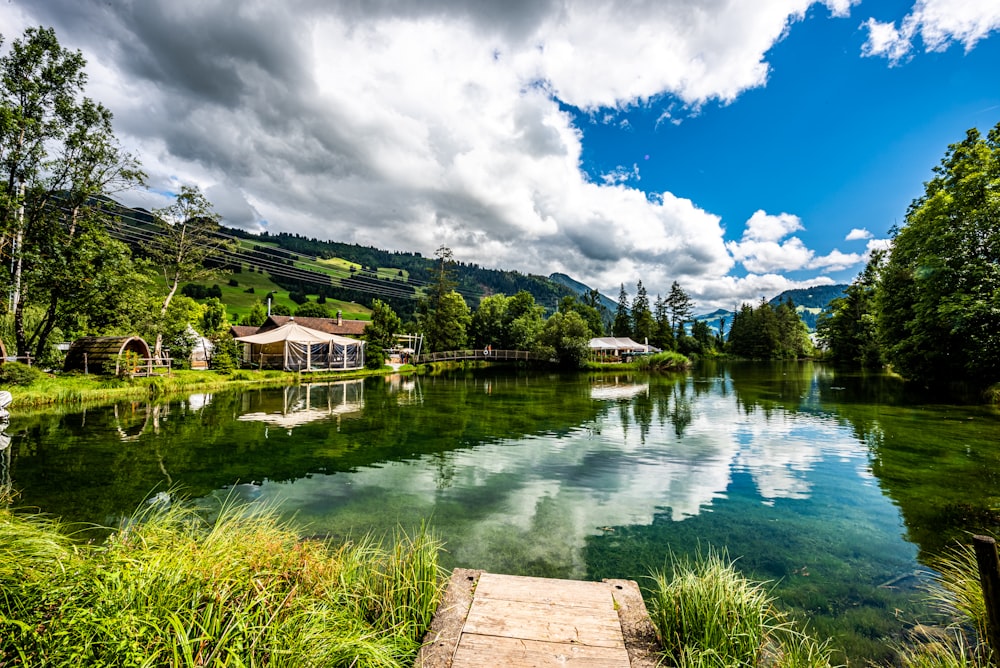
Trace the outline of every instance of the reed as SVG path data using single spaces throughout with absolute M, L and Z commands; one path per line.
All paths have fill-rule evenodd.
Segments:
M 949 620 L 948 624 L 935 639 L 904 649 L 901 653 L 902 664 L 907 668 L 975 668 L 993 665 L 991 651 L 985 640 L 987 636 L 987 613 L 974 546 L 967 544 L 958 544 L 947 551 L 932 564 L 940 574 L 929 587 L 929 598 L 936 608 Z
M 650 606 L 651 619 L 659 637 L 666 664 L 684 668 L 733 666 L 830 667 L 832 651 L 828 642 L 820 642 L 798 627 L 783 613 L 775 607 L 775 602 L 762 583 L 751 582 L 742 576 L 724 554 L 712 551 L 694 560 L 672 558 L 670 574 L 664 570 L 653 573 Z
M 101 546 L 73 544 L 68 528 L 48 519 L 0 510 L 0 660 L 0 665 L 49 666 L 410 666 L 439 599 L 443 577 L 437 561 L 440 544 L 424 526 L 412 536 L 399 531 L 390 546 L 370 536 L 336 546 L 321 540 L 301 540 L 293 528 L 278 521 L 272 508 L 225 503 L 210 515 L 182 502 L 146 504 Z

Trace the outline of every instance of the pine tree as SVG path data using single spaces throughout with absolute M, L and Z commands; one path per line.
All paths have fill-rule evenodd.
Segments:
M 629 312 L 629 303 L 628 296 L 624 288 L 624 284 L 621 284 L 617 310 L 612 327 L 612 335 L 616 337 L 629 337 L 631 333 L 631 320 Z

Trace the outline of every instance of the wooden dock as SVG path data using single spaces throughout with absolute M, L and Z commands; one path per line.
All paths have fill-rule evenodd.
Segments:
M 657 664 L 657 641 L 638 587 L 634 581 L 620 580 L 588 582 L 502 575 L 455 568 L 427 635 L 416 664 L 420 668 L 466 668 L 491 666 L 545 668 L 550 666 L 598 668 L 651 668 Z

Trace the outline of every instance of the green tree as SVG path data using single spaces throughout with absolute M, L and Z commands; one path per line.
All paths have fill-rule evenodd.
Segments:
M 658 294 L 654 304 L 654 334 L 651 340 L 653 345 L 663 350 L 676 350 L 676 341 L 666 302 Z
M 617 308 L 612 327 L 612 335 L 616 337 L 629 337 L 631 334 L 632 326 L 629 305 L 629 300 L 623 284 L 621 284 Z
M 506 338 L 501 341 L 502 348 L 513 350 L 536 350 L 538 338 L 544 326 L 544 308 L 536 303 L 533 294 L 522 290 L 507 300 L 504 316 L 504 327 Z
M 557 310 L 561 313 L 575 312 L 579 314 L 583 320 L 587 323 L 591 338 L 604 336 L 604 322 L 599 309 L 570 295 L 566 295 L 561 299 Z
M 304 317 L 329 318 L 331 314 L 330 309 L 328 306 L 319 303 L 306 301 L 295 309 L 295 317 Z
M 654 338 L 655 322 L 650 306 L 647 292 L 640 279 L 637 284 L 637 292 L 632 304 L 631 314 L 632 318 L 632 337 L 636 342 L 643 343 Z
M 580 368 L 587 358 L 589 351 L 589 343 L 591 331 L 587 323 L 578 312 L 571 310 L 566 312 L 557 312 L 547 319 L 540 337 L 541 347 L 559 360 L 561 365 L 571 368 Z
M 464 299 L 458 292 L 454 290 L 445 294 L 438 300 L 437 307 L 428 317 L 423 324 L 426 344 L 430 351 L 443 351 L 463 349 L 467 339 L 467 329 L 471 319 L 470 310 Z
M 470 342 L 473 347 L 479 349 L 491 345 L 499 350 L 509 338 L 506 330 L 505 319 L 509 298 L 502 294 L 495 294 L 483 298 L 475 312 L 472 314 L 470 328 Z
M 228 332 L 230 325 L 226 305 L 219 299 L 214 297 L 207 300 L 202 306 L 202 313 L 200 319 L 200 324 L 202 331 L 205 336 L 210 338 L 218 334 Z
M 104 195 L 139 184 L 144 177 L 135 158 L 120 150 L 112 130 L 110 111 L 82 94 L 86 78 L 82 54 L 61 48 L 52 29 L 29 28 L 0 60 L 0 251 L 3 268 L 10 268 L 9 284 L 17 354 L 44 357 L 50 335 L 56 328 L 71 329 L 96 309 L 84 301 L 93 297 L 93 285 L 118 287 L 136 278 L 136 272 L 124 247 L 111 241 L 105 229 L 111 218 Z M 123 312 L 121 300 L 132 296 L 132 290 L 127 289 L 101 296 L 107 306 Z M 33 311 L 31 328 L 26 325 L 27 311 Z M 100 256 L 105 248 L 111 256 L 104 261 Z
M 887 361 L 903 376 L 926 384 L 964 379 L 977 383 L 995 382 L 1000 376 L 1000 198 L 1000 123 L 984 139 L 976 129 L 969 130 L 964 141 L 950 146 L 940 164 L 934 168 L 934 177 L 925 184 L 924 194 L 910 204 L 903 226 L 895 232 L 889 253 L 881 270 L 875 296 L 879 332 Z
M 148 252 L 153 262 L 160 268 L 166 291 L 160 310 L 161 318 L 165 316 L 181 282 L 194 280 L 211 274 L 212 270 L 206 267 L 206 262 L 234 249 L 234 242 L 220 234 L 220 217 L 197 187 L 184 185 L 172 204 L 156 211 L 157 233 L 149 245 Z M 153 356 L 161 358 L 163 333 L 158 331 Z
M 787 299 L 774 309 L 777 331 L 777 349 L 771 353 L 772 358 L 777 357 L 783 359 L 796 359 L 806 357 L 812 354 L 812 346 L 807 328 L 791 299 Z
M 240 322 L 243 325 L 258 327 L 264 324 L 267 318 L 267 307 L 262 301 L 258 300 L 252 304 L 249 312 L 243 316 Z
M 690 320 L 693 314 L 693 306 L 692 301 L 676 280 L 671 283 L 670 291 L 665 301 L 666 308 L 668 313 L 672 329 L 679 335 L 683 333 L 683 328 L 687 321 Z
M 883 364 L 882 352 L 878 338 L 877 319 L 875 308 L 875 293 L 878 275 L 884 255 L 881 251 L 873 254 L 865 268 L 846 290 L 844 296 L 833 299 L 826 310 L 820 314 L 817 323 L 817 337 L 822 346 L 826 348 L 829 359 L 836 365 L 875 368 Z
M 371 304 L 372 311 L 371 322 L 366 325 L 362 336 L 369 344 L 368 348 L 391 349 L 396 345 L 396 334 L 402 331 L 402 320 L 388 304 L 378 299 L 374 299 Z

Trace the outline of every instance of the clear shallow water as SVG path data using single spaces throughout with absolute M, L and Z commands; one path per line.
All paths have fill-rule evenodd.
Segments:
M 706 366 L 686 376 L 602 375 L 558 376 L 477 372 L 435 377 L 382 378 L 241 394 L 198 395 L 159 405 L 121 404 L 77 414 L 14 416 L 7 431 L 12 438 L 4 469 L 23 504 L 78 521 L 114 524 L 151 494 L 177 484 L 193 497 L 233 493 L 247 500 L 275 502 L 309 533 L 341 537 L 414 528 L 426 520 L 446 542 L 445 564 L 507 573 L 588 579 L 623 576 L 640 581 L 674 556 L 725 548 L 750 577 L 773 582 L 776 596 L 825 635 L 834 634 L 851 657 L 882 659 L 906 625 L 932 619 L 917 590 L 932 557 L 951 540 L 1000 525 L 1000 418 L 993 409 L 936 404 L 901 395 L 899 386 L 882 377 L 841 376 L 814 364 L 756 365 Z

